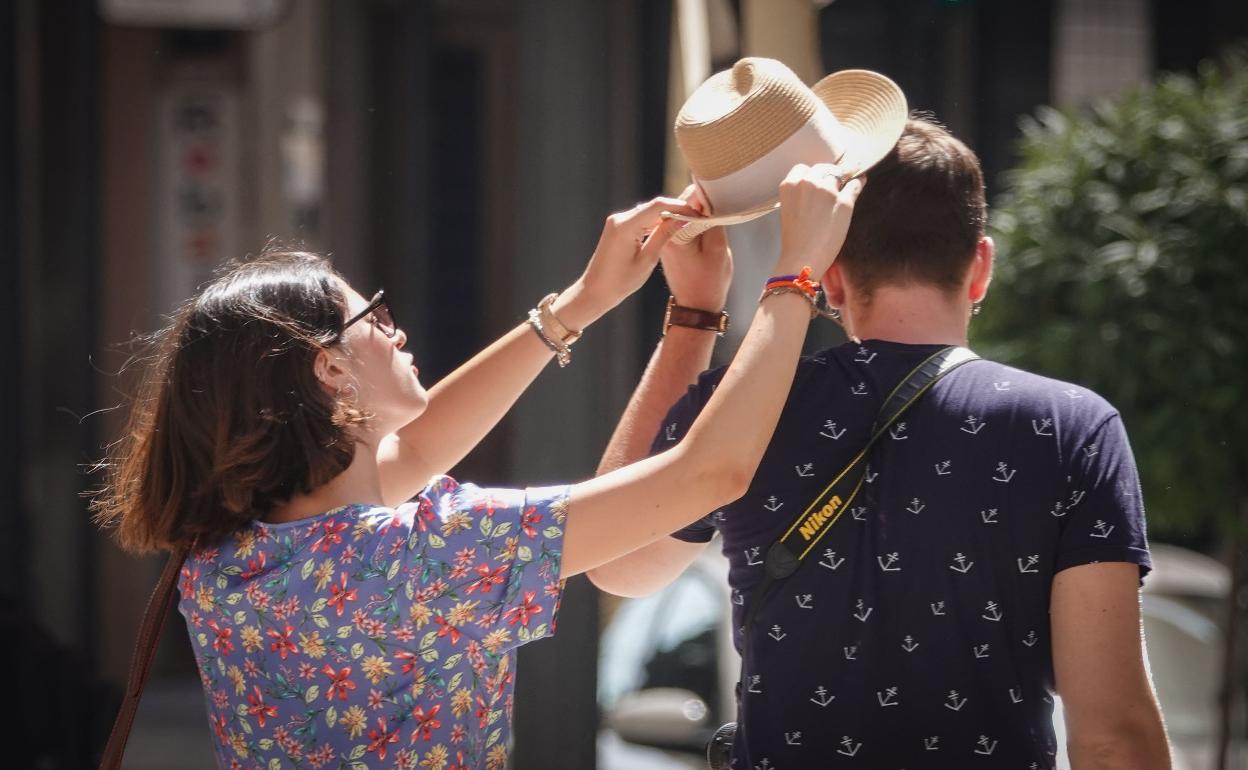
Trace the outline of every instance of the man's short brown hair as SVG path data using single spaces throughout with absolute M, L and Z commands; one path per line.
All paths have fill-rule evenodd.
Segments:
M 894 150 L 867 173 L 867 183 L 857 201 L 846 241 L 838 258 L 847 281 L 857 291 L 869 298 L 880 285 L 929 284 L 952 292 L 962 284 L 984 230 L 986 211 L 983 177 L 977 155 L 944 128 L 928 120 L 911 117 Z

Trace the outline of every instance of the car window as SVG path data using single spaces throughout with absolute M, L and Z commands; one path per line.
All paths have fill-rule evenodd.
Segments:
M 604 708 L 611 707 L 624 693 L 654 687 L 675 687 L 692 691 L 713 709 L 719 701 L 718 665 L 716 636 L 718 623 L 724 618 L 723 598 L 712 578 L 695 569 L 689 569 L 662 591 L 648 597 L 626 601 L 619 608 L 603 634 L 599 671 L 599 701 Z

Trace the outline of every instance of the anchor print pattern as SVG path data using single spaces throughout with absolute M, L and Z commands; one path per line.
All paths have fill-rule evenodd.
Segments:
M 985 715 L 1028 720 L 1045 696 L 1042 674 L 1049 650 L 1046 619 L 1033 613 L 1068 548 L 1078 549 L 1081 562 L 1118 559 L 1128 545 L 1143 553 L 1139 487 L 1120 422 L 1094 393 L 1064 385 L 1050 386 L 1025 373 L 992 364 L 974 365 L 957 388 L 924 400 L 891 426 L 871 454 L 855 497 L 843 502 L 848 514 L 821 536 L 806 565 L 758 616 L 746 646 L 764 657 L 748 662 L 741 692 L 764 703 L 776 721 L 766 736 L 745 738 L 748 749 L 736 769 L 787 770 L 798 767 L 908 767 L 941 760 L 940 766 L 1052 767 L 1048 725 L 1034 725 L 1035 743 L 1020 743 Z M 914 363 L 897 364 L 891 346 L 845 345 L 825 353 L 826 365 L 802 364 L 809 396 L 796 384 L 776 439 L 784 452 L 764 459 L 747 494 L 686 530 L 703 538 L 720 529 L 730 558 L 733 611 L 744 613 L 762 575 L 766 550 L 865 442 L 871 399 L 881 399 Z M 674 409 L 655 438 L 656 452 L 671 447 L 697 414 Z M 929 681 L 912 688 L 902 670 L 947 672 L 951 679 L 922 703 Z M 905 724 L 876 728 L 858 715 L 870 712 L 877 721 L 904 714 Z M 902 744 L 909 759 L 880 762 Z M 1003 660 L 1011 667 L 1010 680 L 994 679 Z M 835 734 L 809 725 L 844 724 Z M 813 648 L 826 653 L 813 658 L 796 651 Z M 702 384 L 698 396 L 704 404 L 712 389 Z M 928 718 L 938 711 L 946 715 L 940 727 Z M 959 679 L 962 665 L 980 673 Z M 930 406 L 949 403 L 948 412 Z

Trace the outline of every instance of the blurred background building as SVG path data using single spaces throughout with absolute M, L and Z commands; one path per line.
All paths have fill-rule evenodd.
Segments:
M 1041 104 L 1081 104 L 1167 70 L 1190 70 L 1248 36 L 1248 5 L 1239 0 L 835 0 L 6 0 L 0 6 L 0 281 L 10 289 L 0 308 L 0 346 L 4 351 L 0 462 L 0 607 L 17 718 L 8 722 L 12 767 L 89 768 L 112 720 L 142 609 L 161 562 L 124 556 L 92 527 L 82 493 L 99 481 L 86 471 L 120 429 L 132 336 L 151 331 L 225 259 L 256 252 L 272 237 L 327 252 L 361 290 L 384 284 L 429 383 L 521 319 L 536 300 L 576 278 L 607 214 L 684 180 L 670 141 L 671 116 L 695 84 L 744 54 L 780 57 L 809 81 L 837 68 L 866 67 L 888 74 L 904 88 L 913 107 L 932 111 L 981 154 L 991 187 L 1009 165 L 1019 117 Z M 486 484 L 536 484 L 589 476 L 658 333 L 665 290 L 657 277 L 641 294 L 598 324 L 578 348 L 575 366 L 545 373 L 505 422 L 454 474 Z M 557 639 L 522 651 L 515 767 L 594 767 L 598 599 L 582 579 L 571 582 Z M 135 733 L 133 767 L 210 767 L 208 731 L 181 619 L 174 617 L 162 649 L 151 697 Z M 750 232 L 734 235 L 741 275 L 749 275 Z M 731 307 L 747 318 L 749 297 Z

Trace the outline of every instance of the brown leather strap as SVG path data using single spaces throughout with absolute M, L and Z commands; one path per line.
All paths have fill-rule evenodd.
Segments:
M 726 311 L 715 312 L 682 306 L 677 304 L 674 296 L 669 298 L 665 314 L 663 332 L 665 336 L 670 326 L 679 326 L 715 332 L 722 337 L 728 329 L 729 317 Z
M 126 745 L 139 703 L 144 685 L 156 652 L 156 646 L 173 600 L 177 577 L 191 547 L 186 545 L 177 548 L 171 553 L 158 582 L 148 601 L 131 662 L 127 685 L 127 690 L 100 762 L 100 770 L 116 770 L 120 768 Z

